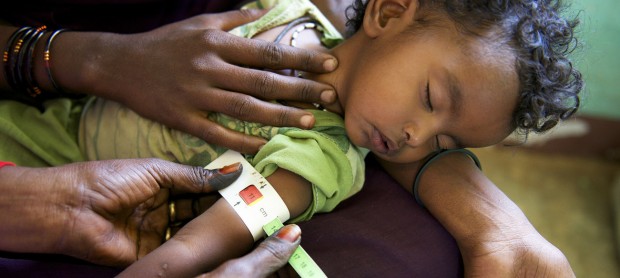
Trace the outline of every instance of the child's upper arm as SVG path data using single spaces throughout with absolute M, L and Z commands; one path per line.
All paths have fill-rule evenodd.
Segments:
M 295 218 L 307 209 L 312 201 L 312 196 L 313 196 L 311 183 L 299 175 L 284 169 L 280 168 L 267 178 L 268 182 L 274 187 L 286 205 L 289 210 L 291 218 Z

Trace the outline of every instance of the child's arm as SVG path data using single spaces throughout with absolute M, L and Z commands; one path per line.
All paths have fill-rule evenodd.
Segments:
M 548 275 L 555 277 L 574 277 L 573 272 L 568 261 L 562 252 L 540 235 L 515 203 L 510 200 L 497 186 L 482 173 L 466 154 L 453 153 L 436 160 L 426 169 L 421 178 L 418 190 L 419 196 L 428 210 L 448 231 L 456 240 L 463 257 L 466 276 L 477 276 L 483 274 L 495 277 L 509 277 L 521 272 L 526 276 L 536 273 L 536 277 L 544 277 Z M 415 175 L 421 165 L 395 165 L 379 161 L 386 170 L 410 192 Z
M 230 205 L 221 197 L 215 204 L 201 215 L 189 223 L 172 238 L 161 246 L 126 269 L 120 276 L 133 277 L 167 276 L 174 277 L 192 277 L 202 272 L 208 271 L 216 267 L 225 261 L 242 255 L 250 250 L 254 243 L 252 235 Z M 275 187 L 289 209 L 292 218 L 304 212 L 310 204 L 312 197 L 312 191 L 310 183 L 296 174 L 283 169 L 279 169 L 266 179 Z

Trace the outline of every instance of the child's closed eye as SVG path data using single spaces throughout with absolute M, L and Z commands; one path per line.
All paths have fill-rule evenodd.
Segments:
M 433 112 L 434 110 L 431 99 L 430 82 L 427 82 L 426 90 L 425 95 L 425 99 L 426 105 L 430 112 Z M 436 151 L 439 151 L 443 149 L 441 146 L 440 142 L 439 137 L 438 135 L 435 135 L 435 140 L 433 149 Z
M 425 93 L 425 103 L 427 108 L 432 112 L 433 110 L 433 108 L 430 95 L 430 82 L 427 82 Z

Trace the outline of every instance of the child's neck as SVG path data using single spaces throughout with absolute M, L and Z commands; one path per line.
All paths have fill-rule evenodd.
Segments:
M 355 49 L 354 44 L 348 43 L 351 40 L 355 40 L 356 35 L 330 50 L 324 47 L 320 41 L 320 34 L 315 30 L 306 30 L 299 33 L 295 41 L 296 47 L 313 50 L 327 52 L 335 56 L 338 61 L 338 67 L 335 71 L 325 74 L 313 74 L 305 72 L 301 74 L 303 78 L 330 85 L 334 88 L 337 96 L 337 102 L 329 105 L 324 105 L 325 109 L 332 112 L 343 115 L 345 104 L 347 97 L 347 91 L 342 89 L 345 83 L 347 74 L 350 70 L 348 61 L 353 61 L 356 57 L 357 49 Z M 269 41 L 273 41 L 282 31 L 284 27 L 280 26 L 261 33 L 253 38 Z M 293 102 L 287 102 L 288 105 L 295 106 L 301 108 L 315 108 L 310 104 L 305 104 Z M 281 43 L 288 45 L 290 41 L 292 32 L 290 32 L 282 38 Z M 292 74 L 290 70 L 277 72 L 281 74 L 288 75 Z
M 347 80 L 348 73 L 352 72 L 354 65 L 355 67 L 354 61 L 360 58 L 358 57 L 359 49 L 358 45 L 364 45 L 363 42 L 354 42 L 362 39 L 361 36 L 353 35 L 353 36 L 332 49 L 326 51 L 338 59 L 338 66 L 336 70 L 330 73 L 322 74 L 316 74 L 304 73 L 304 78 L 322 83 L 327 84 L 333 87 L 337 95 L 337 103 L 325 106 L 328 111 L 343 115 L 349 95 L 351 91 L 347 89 L 347 84 L 352 81 Z

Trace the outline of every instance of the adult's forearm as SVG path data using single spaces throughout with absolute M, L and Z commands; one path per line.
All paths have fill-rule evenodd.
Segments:
M 68 213 L 63 213 L 63 207 L 51 204 L 55 201 L 62 201 L 66 192 L 57 188 L 50 188 L 40 182 L 51 179 L 51 172 L 44 173 L 36 169 L 11 166 L 0 168 L 0 208 L 0 218 L 3 223 L 0 227 L 0 250 L 14 252 L 47 253 L 55 252 L 65 232 L 62 227 L 67 228 L 64 222 Z

